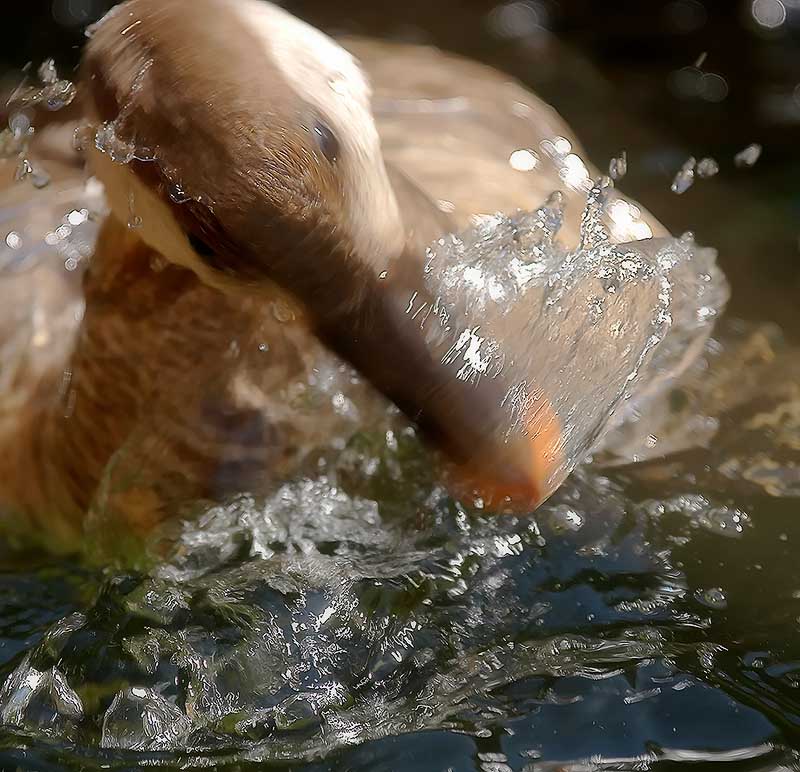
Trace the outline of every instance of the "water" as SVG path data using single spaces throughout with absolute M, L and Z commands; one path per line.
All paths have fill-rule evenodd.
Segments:
M 800 489 L 798 351 L 774 325 L 742 323 L 731 317 L 718 324 L 711 340 L 688 333 L 700 349 L 677 380 L 674 360 L 651 361 L 645 372 L 666 377 L 618 412 L 626 420 L 604 427 L 603 445 L 534 518 L 499 518 L 455 505 L 433 479 L 430 460 L 415 436 L 394 417 L 349 439 L 335 466 L 313 480 L 291 481 L 270 497 L 244 497 L 198 513 L 202 524 L 154 535 L 149 551 L 160 557 L 108 573 L 28 558 L 5 558 L 0 576 L 0 680 L 11 684 L 2 698 L 16 725 L 0 728 L 0 769 L 139 769 L 150 763 L 171 767 L 411 770 L 633 769 L 710 762 L 746 769 L 796 769 L 798 765 L 800 576 L 796 568 L 796 499 Z M 776 232 L 762 222 L 746 231 L 752 209 L 725 208 L 720 231 L 758 259 L 755 273 L 739 269 L 737 314 L 776 315 L 782 296 L 755 292 L 771 273 L 762 269 L 781 246 Z M 60 217 L 19 238 L 28 246 L 65 224 Z M 585 102 L 587 89 L 564 88 L 564 71 L 553 75 L 556 93 Z M 6 242 L 16 271 L 38 256 Z M 773 189 L 766 185 L 759 215 L 773 209 Z M 584 106 L 586 120 L 576 122 L 590 131 L 596 114 Z M 647 165 L 632 153 L 632 177 Z M 707 227 L 715 215 L 710 206 L 697 225 Z M 703 194 L 703 181 L 678 202 Z M 763 232 L 767 247 L 758 249 L 753 231 Z M 730 165 L 733 150 L 714 154 Z M 670 195 L 666 176 L 657 183 Z
M 4 744 L 30 743 L 29 755 L 7 750 L 4 763 L 73 763 L 75 768 L 130 768 L 139 763 L 204 764 L 262 760 L 309 769 L 392 769 L 415 758 L 418 769 L 482 769 L 493 762 L 518 771 L 539 758 L 549 764 L 597 757 L 623 765 L 703 759 L 767 766 L 792 762 L 799 703 L 796 641 L 797 587 L 776 583 L 800 530 L 770 524 L 782 499 L 713 457 L 702 490 L 687 476 L 697 466 L 679 455 L 616 469 L 597 464 L 581 469 L 534 517 L 494 517 L 459 507 L 431 481 L 419 441 L 408 433 L 356 436 L 330 475 L 288 484 L 262 500 L 246 496 L 206 511 L 201 520 L 153 537 L 153 548 L 163 555 L 150 570 L 96 577 L 31 570 L 4 575 L 2 649 L 7 681 L 0 702 L 19 727 L 5 729 Z M 773 334 L 733 326 L 707 345 L 717 383 L 735 381 L 743 351 L 760 344 L 761 378 L 796 366 L 797 354 Z M 770 396 L 742 393 L 737 386 L 718 388 L 720 426 L 732 410 L 754 428 L 749 436 L 717 439 L 725 457 L 770 448 L 774 473 L 794 468 L 789 445 L 773 442 L 758 403 L 743 411 L 738 401 Z M 766 589 L 755 596 L 747 590 L 754 581 Z M 98 587 L 94 601 L 85 602 L 92 583 Z
M 521 369 L 553 374 L 542 386 L 582 406 L 571 414 L 560 403 L 570 465 L 592 449 L 596 460 L 576 471 L 536 516 L 497 516 L 456 503 L 437 482 L 430 459 L 415 433 L 393 412 L 354 433 L 319 474 L 288 481 L 269 495 L 242 495 L 216 506 L 197 505 L 192 519 L 169 521 L 133 554 L 104 537 L 102 501 L 95 508 L 90 548 L 112 571 L 9 565 L 0 597 L 0 763 L 24 768 L 131 769 L 141 765 L 306 768 L 527 770 L 574 762 L 642 768 L 661 762 L 716 760 L 752 767 L 794 763 L 800 675 L 796 642 L 784 632 L 800 625 L 800 583 L 776 582 L 800 532 L 783 520 L 778 534 L 771 518 L 777 506 L 799 491 L 797 353 L 774 327 L 727 322 L 707 337 L 728 293 L 710 252 L 688 238 L 611 246 L 600 213 L 611 191 L 606 182 L 591 189 L 579 248 L 568 252 L 556 240 L 561 215 L 558 195 L 532 213 L 490 218 L 433 246 L 425 276 L 446 308 L 472 307 L 490 337 L 514 323 L 520 308 L 537 323 L 538 347 L 522 347 Z M 560 362 L 567 335 L 608 371 L 585 404 Z M 624 320 L 638 324 L 615 338 L 608 328 Z M 81 210 L 70 209 L 65 221 L 86 224 Z M 479 355 L 459 364 L 473 378 Z M 756 595 L 748 591 L 754 581 L 766 589 Z

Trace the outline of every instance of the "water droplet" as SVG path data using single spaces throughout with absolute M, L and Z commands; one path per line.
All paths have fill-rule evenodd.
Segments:
M 509 158 L 509 164 L 513 170 L 525 172 L 534 170 L 540 162 L 535 151 L 528 149 L 519 149 L 512 152 Z
M 622 151 L 619 155 L 611 159 L 609 166 L 609 175 L 614 180 L 622 179 L 627 174 L 627 155 L 626 151 Z
M 337 95 L 343 96 L 348 93 L 348 83 L 346 77 L 341 73 L 337 73 L 328 79 L 328 85 Z
M 764 29 L 771 30 L 776 29 L 783 25 L 787 18 L 787 11 L 784 3 L 780 0 L 753 0 L 751 7 L 752 16 L 755 22 Z
M 5 242 L 8 247 L 15 250 L 20 249 L 23 245 L 23 240 L 19 233 L 15 231 L 11 231 L 6 235 Z
M 701 178 L 709 178 L 715 175 L 719 172 L 719 166 L 716 160 L 710 157 L 703 157 L 698 163 L 696 169 L 697 175 Z
M 680 195 L 686 192 L 692 185 L 694 181 L 696 161 L 695 157 L 690 157 L 682 166 L 676 175 L 672 183 L 671 188 L 672 192 Z
M 181 204 L 188 202 L 191 198 L 184 190 L 179 183 L 174 183 L 169 186 L 168 191 L 169 197 L 174 203 Z
M 128 229 L 136 229 L 142 227 L 142 218 L 135 212 L 135 195 L 133 190 L 130 190 L 128 196 L 128 205 L 129 213 L 127 225 Z
M 560 505 L 554 508 L 550 516 L 550 524 L 554 531 L 564 531 L 577 532 L 584 526 L 584 519 L 580 513 L 574 508 L 564 505 Z
M 274 317 L 281 323 L 286 323 L 295 320 L 295 315 L 293 311 L 286 301 L 282 300 L 277 300 L 272 303 L 272 309 Z
M 570 141 L 563 137 L 559 136 L 553 140 L 553 144 L 555 151 L 559 154 L 564 155 L 568 154 L 572 150 L 572 146 Z
M 77 93 L 75 85 L 70 80 L 59 80 L 44 90 L 43 95 L 46 107 L 50 111 L 59 111 L 73 102 Z
M 70 225 L 75 226 L 81 225 L 89 219 L 89 213 L 87 209 L 82 209 L 78 210 L 73 210 L 68 213 L 67 218 Z
M 95 147 L 102 152 L 106 153 L 115 163 L 126 164 L 133 160 L 135 153 L 135 149 L 132 144 L 118 137 L 116 133 L 116 128 L 114 122 L 105 122 L 97 131 L 95 135 Z
M 78 152 L 82 152 L 91 147 L 94 142 L 95 134 L 93 127 L 86 125 L 75 128 L 73 136 L 73 149 Z
M 31 118 L 24 112 L 18 111 L 13 113 L 9 116 L 8 125 L 11 132 L 17 140 L 28 134 L 31 128 Z
M 30 176 L 33 186 L 38 189 L 44 188 L 50 184 L 51 178 L 49 174 L 41 167 L 37 166 L 32 169 Z
M 736 166 L 741 168 L 748 167 L 752 167 L 758 160 L 762 151 L 762 146 L 757 143 L 752 143 L 738 153 L 734 157 L 734 162 Z
M 42 62 L 38 70 L 38 75 L 41 81 L 46 84 L 52 84 L 57 82 L 58 76 L 54 60 L 50 58 Z
M 24 180 L 28 175 L 32 173 L 33 168 L 30 162 L 27 158 L 22 158 L 19 162 L 15 170 L 14 178 L 17 182 Z

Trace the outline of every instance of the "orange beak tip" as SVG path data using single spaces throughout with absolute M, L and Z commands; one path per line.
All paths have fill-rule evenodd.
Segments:
M 536 401 L 536 410 L 527 416 L 525 422 L 526 430 L 512 439 L 506 440 L 503 445 L 483 448 L 479 456 L 466 464 L 451 464 L 446 471 L 446 484 L 454 497 L 479 509 L 499 514 L 529 514 L 541 505 L 560 485 L 566 476 L 560 422 L 550 402 L 542 397 Z

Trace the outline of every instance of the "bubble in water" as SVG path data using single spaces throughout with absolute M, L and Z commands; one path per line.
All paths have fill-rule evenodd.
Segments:
M 675 176 L 671 185 L 671 191 L 679 195 L 686 192 L 692 185 L 694 181 L 696 161 L 695 157 L 690 157 L 682 166 Z
M 783 25 L 787 18 L 787 10 L 782 0 L 753 0 L 751 6 L 752 17 L 757 24 L 766 29 L 773 30 L 778 28 Z
M 715 175 L 719 172 L 719 166 L 716 160 L 710 157 L 705 157 L 699 161 L 696 168 L 697 175 L 702 178 L 709 178 Z
M 749 145 L 734 156 L 734 162 L 736 166 L 740 168 L 751 167 L 758 161 L 762 151 L 762 147 L 759 143 L 754 143 Z

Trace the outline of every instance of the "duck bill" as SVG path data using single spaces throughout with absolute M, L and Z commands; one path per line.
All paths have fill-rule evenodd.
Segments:
M 547 394 L 531 393 L 528 381 L 514 380 L 514 340 L 493 336 L 491 362 L 483 361 L 475 350 L 476 332 L 466 324 L 468 317 L 452 307 L 445 310 L 439 298 L 432 297 L 413 270 L 389 272 L 384 279 L 369 282 L 358 303 L 330 317 L 317 316 L 319 336 L 334 350 L 353 365 L 420 427 L 425 436 L 445 456 L 445 478 L 454 496 L 464 501 L 476 503 L 491 511 L 530 512 L 548 497 L 566 477 L 559 419 Z M 525 399 L 519 398 L 524 387 Z

